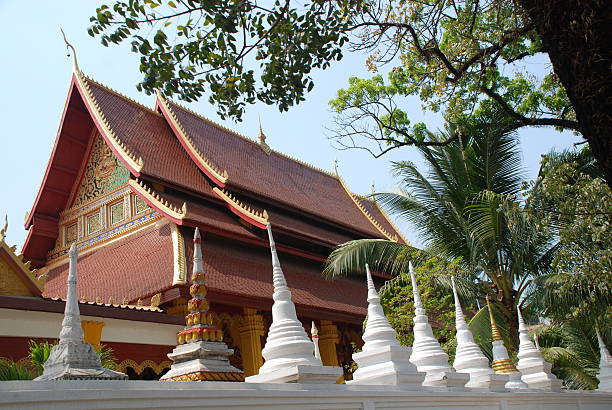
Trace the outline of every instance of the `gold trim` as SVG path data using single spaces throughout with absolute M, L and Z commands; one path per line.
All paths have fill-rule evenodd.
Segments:
M 74 74 L 81 87 L 84 91 L 84 97 L 92 108 L 94 115 L 98 121 L 97 121 L 104 130 L 105 134 L 109 137 L 108 140 L 117 152 L 123 153 L 122 157 L 129 165 L 133 169 L 137 172 L 140 173 L 144 165 L 144 161 L 141 157 L 137 157 L 127 146 L 126 144 L 117 137 L 105 115 L 102 112 L 99 104 L 91 91 L 88 81 L 90 81 L 97 85 L 99 84 L 85 76 L 82 72 L 78 71 Z
M 83 211 L 83 213 L 87 213 L 91 209 L 88 207 L 102 206 L 109 203 L 119 199 L 119 197 L 126 192 L 130 191 L 127 182 L 125 185 L 118 188 L 100 197 L 94 199 L 90 201 L 74 207 L 68 208 L 59 213 L 60 218 L 71 218 L 73 214 L 80 213 L 77 211 Z
M 5 242 L 5 238 L 1 236 L 0 241 L 0 247 L 4 248 L 4 249 L 13 261 L 18 267 L 35 286 L 42 293 L 47 278 L 44 274 L 38 275 L 35 273 L 38 271 L 33 271 L 30 269 L 31 263 L 30 261 L 24 262 L 23 259 L 23 254 L 16 255 L 16 245 L 10 246 Z M 6 218 L 6 227 L 8 227 L 8 218 Z M 4 233 L 7 231 L 5 229 Z
M 171 234 L 173 246 L 174 262 L 174 272 L 172 285 L 183 285 L 187 284 L 186 260 L 184 239 L 176 224 L 172 223 L 171 228 Z
M 84 251 L 92 251 L 101 247 L 106 246 L 111 242 L 118 239 L 122 236 L 131 234 L 138 230 L 146 228 L 156 221 L 162 218 L 162 215 L 151 209 L 151 213 L 155 213 L 156 215 L 151 216 L 148 220 L 142 223 L 134 225 L 135 226 L 117 232 L 91 244 L 83 246 L 79 248 L 79 255 L 81 256 L 85 255 Z M 64 258 L 68 258 L 68 252 L 54 257 L 52 256 L 69 248 L 68 246 L 64 246 L 64 247 L 50 251 L 47 255 L 47 265 L 40 269 L 45 269 L 51 267 L 53 267 Z M 80 238 L 77 243 L 82 243 L 87 242 L 90 238 Z M 141 215 L 125 222 L 126 224 L 143 217 L 143 215 Z M 100 233 L 101 234 L 114 230 L 116 227 Z
M 187 210 L 185 201 L 180 209 L 177 207 L 171 204 L 165 199 L 159 196 L 159 194 L 146 185 L 143 181 L 137 178 L 137 179 L 129 181 L 129 185 L 135 189 L 137 193 L 145 197 L 150 201 L 156 204 L 157 207 L 162 209 L 164 213 L 176 219 L 181 220 L 186 216 Z
M 387 222 L 391 225 L 397 234 L 407 245 L 412 246 L 411 242 L 402 234 L 400 230 L 397 226 L 392 220 L 389 216 L 387 212 L 381 207 L 375 199 L 370 199 L 362 195 L 354 194 L 362 200 L 368 201 L 374 204 L 374 205 L 379 211 L 383 216 Z
M 335 161 L 334 166 L 337 178 L 345 191 L 355 204 L 362 213 L 377 230 L 382 234 L 389 240 L 394 242 L 398 242 L 398 235 L 392 235 L 383 228 L 378 221 L 376 221 L 370 213 L 365 208 L 359 201 L 359 197 L 355 194 L 351 192 L 342 177 L 338 174 L 337 161 Z
M 188 134 L 172 109 L 160 92 L 158 91 L 158 97 L 161 103 L 168 113 L 173 124 L 181 135 L 180 136 L 187 144 L 189 149 L 198 159 L 204 168 L 223 184 L 226 184 L 228 180 L 228 174 L 226 170 L 221 170 L 217 167 L 196 147 L 192 137 Z
M 174 377 L 167 379 L 161 378 L 160 381 L 227 381 L 244 382 L 244 374 L 236 372 L 212 372 L 198 371 L 183 375 Z
M 247 205 L 238 200 L 235 196 L 228 191 L 224 189 L 223 190 L 213 186 L 213 191 L 222 199 L 229 205 L 241 213 L 261 224 L 267 225 L 269 221 L 269 216 L 266 209 L 262 211 L 264 212 L 257 211 L 253 209 Z
M 157 363 L 151 360 L 146 360 L 140 363 L 135 362 L 135 361 L 130 359 L 126 359 L 119 363 L 117 367 L 121 372 L 125 373 L 128 367 L 133 368 L 136 373 L 140 374 L 148 367 L 154 370 L 154 372 L 158 374 L 162 372 L 166 368 L 171 368 L 172 362 L 167 360 Z

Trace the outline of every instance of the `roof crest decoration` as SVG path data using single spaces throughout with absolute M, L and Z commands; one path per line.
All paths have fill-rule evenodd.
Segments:
M 380 206 L 378 202 L 374 197 L 370 198 L 362 195 L 354 194 L 361 199 L 368 201 L 373 203 L 387 221 L 394 229 L 403 241 L 410 246 L 412 246 L 411 242 L 402 234 L 400 230 L 392 219 L 384 209 L 384 208 Z M 374 189 L 374 184 L 372 184 L 372 194 L 375 194 Z
M 266 210 L 261 211 L 257 211 L 242 202 L 235 197 L 236 196 L 224 189 L 222 190 L 214 186 L 213 191 L 230 206 L 238 212 L 260 224 L 263 225 L 262 229 L 266 227 L 269 222 L 269 216 Z
M 345 182 L 338 172 L 337 161 L 336 159 L 334 162 L 334 167 L 336 174 L 337 178 L 346 192 L 355 204 L 363 214 L 377 230 L 381 233 L 388 239 L 397 243 L 399 238 L 395 233 L 393 235 L 383 228 L 381 224 L 377 221 L 374 218 L 363 205 L 359 200 L 358 196 L 352 192 L 350 190 Z
M 175 126 L 181 135 L 180 136 L 187 144 L 192 153 L 196 156 L 203 167 L 211 174 L 214 179 L 216 179 L 221 186 L 225 186 L 228 180 L 228 174 L 226 170 L 221 170 L 206 157 L 196 146 L 191 136 L 187 133 L 185 129 L 178 119 L 168 102 L 158 90 L 158 97 L 163 107 L 169 114 Z M 181 108 L 195 115 L 192 111 L 182 106 L 177 104 Z
M 161 197 L 157 192 L 153 190 L 141 180 L 137 178 L 137 179 L 129 181 L 130 186 L 137 190 L 139 194 L 143 195 L 150 202 L 155 203 L 155 207 L 159 209 L 164 213 L 176 219 L 181 220 L 186 216 L 187 208 L 185 201 L 180 209 L 166 200 L 167 199 Z
M 111 127 L 110 123 L 102 112 L 99 104 L 93 94 L 88 83 L 88 80 L 94 82 L 80 71 L 76 71 L 75 76 L 79 84 L 84 92 L 84 96 L 90 105 L 94 112 L 94 114 L 97 118 L 99 123 L 103 128 L 105 133 L 109 138 L 108 139 L 115 149 L 120 152 L 130 167 L 138 173 L 142 170 L 144 163 L 143 159 L 137 156 L 128 148 L 124 142 L 119 139 Z
M 111 93 L 133 104 L 138 106 L 138 107 L 147 111 L 152 114 L 154 114 L 157 116 L 164 117 L 160 113 L 149 107 L 124 94 L 97 81 L 88 76 L 85 76 L 89 82 L 93 83 L 98 86 Z

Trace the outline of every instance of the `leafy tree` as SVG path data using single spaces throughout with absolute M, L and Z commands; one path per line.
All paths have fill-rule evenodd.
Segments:
M 498 307 L 510 334 L 516 336 L 517 325 L 516 308 L 534 278 L 548 271 L 550 252 L 554 250 L 546 233 L 538 230 L 515 198 L 521 191 L 521 171 L 518 147 L 515 136 L 505 129 L 502 116 L 500 125 L 499 118 L 481 118 L 480 124 L 475 124 L 470 133 L 447 145 L 418 148 L 430 171 L 422 174 L 413 163 L 406 162 L 394 163 L 394 170 L 401 182 L 400 193 L 381 193 L 374 196 L 392 213 L 407 220 L 426 242 L 428 252 L 446 260 L 459 260 L 466 271 L 474 273 L 467 279 L 476 284 L 470 295 L 489 296 L 500 302 Z M 407 245 L 383 240 L 356 240 L 342 245 L 330 254 L 325 273 L 330 276 L 343 275 L 360 269 L 367 262 L 374 268 L 393 275 L 401 275 L 407 272 Z M 448 136 L 431 134 L 430 139 L 442 141 Z M 464 297 L 470 286 L 462 286 L 460 290 Z M 479 320 L 484 320 L 485 315 L 478 313 Z
M 381 64 L 399 61 L 385 85 L 381 76 L 368 80 L 353 80 L 332 106 L 344 115 L 339 117 L 340 133 L 349 138 L 364 134 L 379 144 L 379 154 L 394 146 L 449 143 L 458 137 L 452 134 L 444 141 L 428 141 L 424 122 L 411 123 L 406 113 L 398 105 L 398 97 L 417 94 L 426 108 L 434 111 L 443 110 L 447 121 L 461 122 L 475 112 L 501 108 L 512 121 L 511 127 L 548 126 L 580 132 L 587 138 L 600 165 L 611 182 L 612 162 L 609 136 L 612 132 L 609 71 L 611 46 L 607 30 L 612 19 L 602 0 L 541 2 L 534 0 L 461 0 L 441 1 L 381 0 L 314 0 L 306 3 L 279 0 L 263 4 L 254 1 L 186 0 L 130 0 L 100 6 L 91 20 L 90 34 L 101 38 L 104 45 L 130 40 L 134 52 L 141 54 L 140 69 L 144 77 L 138 88 L 150 94 L 158 88 L 166 95 L 177 94 L 188 101 L 198 99 L 210 90 L 210 101 L 218 105 L 220 115 L 240 119 L 247 104 L 259 100 L 267 104 L 276 104 L 281 111 L 301 101 L 314 85 L 311 75 L 312 69 L 324 69 L 342 57 L 343 45 L 350 44 L 350 50 L 370 52 L 367 64 L 374 70 Z M 524 70 L 529 58 L 540 53 L 549 53 L 555 70 L 539 78 Z M 253 71 L 257 66 L 261 72 L 260 82 Z
M 437 277 L 461 270 L 458 261 L 448 263 L 419 250 L 414 249 L 405 255 L 408 260 L 418 261 L 418 266 L 414 270 L 419 282 L 419 290 L 421 294 L 424 307 L 428 314 L 435 336 L 452 359 L 454 356 L 456 344 L 454 328 L 455 319 L 452 294 L 446 289 L 438 286 Z M 385 282 L 379 291 L 386 316 L 397 333 L 398 339 L 401 344 L 409 346 L 413 343 L 414 308 L 413 293 L 410 275 L 405 272 Z

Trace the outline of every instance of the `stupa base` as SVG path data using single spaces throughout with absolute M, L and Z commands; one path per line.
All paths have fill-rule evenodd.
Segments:
M 354 372 L 352 381 L 347 381 L 347 384 L 364 385 L 396 385 L 406 387 L 412 390 L 422 390 L 422 384 L 425 378 L 425 373 L 418 372 L 416 367 L 405 358 L 410 356 L 411 351 L 410 347 L 389 345 L 372 351 L 366 351 L 353 354 L 353 360 L 358 364 L 359 368 Z
M 562 381 L 558 380 L 554 375 L 548 374 L 544 372 L 536 372 L 538 373 L 527 374 L 523 373 L 521 378 L 523 382 L 525 382 L 530 389 L 559 392 L 562 391 Z
M 329 366 L 307 365 L 294 365 L 261 374 L 250 376 L 244 380 L 248 383 L 294 383 L 317 384 L 334 384 L 342 377 L 343 373 L 341 367 Z
M 506 389 L 515 390 L 522 389 L 520 390 L 529 389 L 528 385 L 522 381 L 520 372 L 512 372 L 510 373 L 506 373 L 506 374 L 509 378 L 508 382 L 505 384 Z
M 465 391 L 465 386 L 468 382 L 470 377 L 466 374 L 460 373 L 453 371 L 444 371 L 440 372 L 428 372 L 423 383 L 423 386 L 428 387 L 445 387 L 451 391 Z
M 478 375 L 474 377 L 471 377 L 469 382 L 464 386 L 469 389 L 488 391 L 495 392 L 506 392 L 506 384 L 509 380 L 508 376 L 501 374 L 495 374 L 493 373 L 491 374 Z
M 209 342 L 202 341 L 198 342 L 188 343 L 177 346 L 168 356 L 174 362 L 169 372 L 164 375 L 160 380 L 165 381 L 243 381 L 244 377 L 243 372 L 230 364 L 228 357 L 233 354 L 233 349 L 229 349 L 225 343 L 219 342 Z

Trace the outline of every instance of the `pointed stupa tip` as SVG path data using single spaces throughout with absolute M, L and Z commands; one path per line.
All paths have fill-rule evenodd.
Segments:
M 455 281 L 454 276 L 451 276 L 451 281 L 454 299 L 456 315 L 456 324 L 462 323 L 461 324 L 465 323 L 465 319 L 464 316 L 458 295 Z
M 366 274 L 368 292 L 368 296 L 367 301 L 370 302 L 378 301 L 379 299 L 378 293 L 376 291 L 368 264 L 365 264 Z
M 287 284 L 283 273 L 277 253 L 270 223 L 267 224 L 267 229 L 269 240 L 269 244 L 271 251 L 273 271 L 273 283 L 275 291 L 282 287 L 286 288 Z
M 202 251 L 201 250 L 201 238 L 199 228 L 196 227 L 194 234 L 194 240 L 193 238 L 194 245 L 193 268 L 193 274 L 199 273 L 203 273 Z
M 521 310 L 519 306 L 517 306 L 517 310 L 518 320 L 519 328 L 518 326 L 519 331 L 528 331 L 527 326 L 523 318 Z
M 503 340 L 500 332 L 497 326 L 494 316 L 489 297 L 487 295 L 486 300 L 490 318 L 490 322 L 492 335 L 492 341 L 499 341 Z
M 409 262 L 409 270 L 411 278 L 411 281 L 413 289 L 414 302 L 415 308 L 422 308 L 422 304 L 420 296 L 420 294 L 417 283 L 412 264 L 412 262 Z

